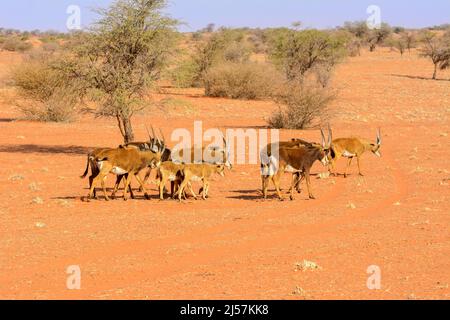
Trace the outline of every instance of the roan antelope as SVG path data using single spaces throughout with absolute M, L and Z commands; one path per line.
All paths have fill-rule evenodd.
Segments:
M 89 189 L 91 188 L 94 178 L 99 175 L 100 170 L 97 166 L 97 163 L 94 161 L 96 157 L 100 156 L 102 153 L 114 150 L 113 148 L 99 148 L 94 150 L 88 154 L 87 159 L 86 169 L 84 173 L 80 178 L 84 179 L 87 175 L 90 167 L 91 171 L 91 175 L 89 177 Z M 119 146 L 119 148 L 134 148 L 138 150 L 145 151 L 153 150 L 151 151 L 156 152 L 162 147 L 162 143 L 160 139 L 155 136 L 153 127 L 152 126 L 153 137 L 149 134 L 149 142 L 135 142 L 124 145 Z M 111 197 L 114 198 L 118 187 L 124 176 L 118 175 L 113 193 Z M 167 161 L 167 153 L 170 158 L 170 150 L 165 149 L 162 154 L 161 161 Z M 134 194 L 130 185 L 130 193 L 132 198 L 134 199 Z M 149 169 L 148 176 L 146 176 L 145 182 L 147 181 L 152 169 Z M 97 199 L 97 193 L 95 188 L 94 191 L 93 197 Z
M 272 155 L 272 151 L 276 148 L 297 148 L 306 146 L 309 147 L 320 147 L 320 144 L 303 140 L 303 139 L 294 138 L 289 141 L 283 141 L 276 143 L 269 144 L 262 150 L 261 155 L 261 164 L 267 163 Z M 303 177 L 300 172 L 293 172 L 293 179 L 295 183 L 293 185 L 289 191 L 290 194 L 293 188 L 299 193 L 301 193 L 301 184 Z M 264 188 L 265 180 L 265 176 L 262 174 L 262 191 Z M 331 133 L 330 131 L 328 141 L 328 145 L 332 144 L 331 143 Z M 325 137 L 322 129 L 321 131 L 322 141 L 325 141 Z
M 160 165 L 162 152 L 164 151 L 164 147 L 159 147 L 157 151 L 149 150 L 144 151 L 134 148 L 119 147 L 121 148 L 105 151 L 96 156 L 94 160 L 99 171 L 98 175 L 93 180 L 88 197 L 88 200 L 92 199 L 95 187 L 101 182 L 105 198 L 108 202 L 109 198 L 106 192 L 105 181 L 109 173 L 112 173 L 118 176 L 126 176 L 124 192 L 124 200 L 128 200 L 127 192 L 133 175 L 139 183 L 145 195 L 146 199 L 150 198 L 141 179 L 138 174 L 139 172 L 148 167 L 156 168 Z
M 353 137 L 354 138 L 342 138 L 336 139 L 332 141 L 330 157 L 330 163 L 329 170 L 330 174 L 334 174 L 335 164 L 338 160 L 342 157 L 348 158 L 347 166 L 345 170 L 344 177 L 347 177 L 348 170 L 351 165 L 353 158 L 357 159 L 358 168 L 360 177 L 364 175 L 361 172 L 361 158 L 364 153 L 369 151 L 376 155 L 377 157 L 381 157 L 380 149 L 382 142 L 381 131 L 382 130 L 378 129 L 377 133 L 376 144 L 372 143 L 367 140 Z
M 292 181 L 290 191 L 290 199 L 294 201 L 294 189 L 300 182 L 299 176 L 306 178 L 307 187 L 310 199 L 315 199 L 312 193 L 311 187 L 310 174 L 311 167 L 316 161 L 320 161 L 325 167 L 329 162 L 328 158 L 330 150 L 329 145 L 333 137 L 329 136 L 328 145 L 326 144 L 323 132 L 322 130 L 322 145 L 310 143 L 303 145 L 298 144 L 293 146 L 285 144 L 280 147 L 278 157 L 274 155 L 269 155 L 269 163 L 262 162 L 261 166 L 262 166 L 263 195 L 266 200 L 267 196 L 267 192 L 270 179 L 274 183 L 279 200 L 283 200 L 283 197 L 281 193 L 280 183 L 283 173 L 288 172 L 292 172 Z M 275 167 L 277 172 L 271 172 L 271 168 Z

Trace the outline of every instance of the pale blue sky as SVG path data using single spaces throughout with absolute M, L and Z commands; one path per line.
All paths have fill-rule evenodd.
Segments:
M 369 5 L 377 5 L 381 8 L 382 20 L 392 25 L 398 25 L 408 27 L 422 27 L 446 23 L 450 23 L 450 0 L 270 0 L 169 0 L 168 12 L 174 17 L 186 22 L 187 26 L 182 27 L 182 31 L 190 31 L 199 29 L 210 23 L 214 23 L 219 26 L 240 27 L 265 27 L 288 26 L 295 21 L 302 21 L 305 27 L 314 28 L 325 28 L 340 25 L 345 21 L 364 20 L 368 17 L 366 10 Z M 94 16 L 89 8 L 108 5 L 113 0 L 1 0 L 0 5 L 0 27 L 15 28 L 25 30 L 37 29 L 66 31 L 66 10 L 69 5 L 79 5 L 82 13 L 82 26 L 89 25 Z

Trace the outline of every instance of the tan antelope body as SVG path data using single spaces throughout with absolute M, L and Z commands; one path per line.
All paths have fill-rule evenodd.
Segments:
M 91 170 L 91 174 L 89 177 L 89 190 L 90 190 L 93 183 L 94 178 L 97 177 L 100 171 L 95 160 L 96 157 L 101 155 L 104 152 L 115 150 L 112 148 L 98 148 L 89 153 L 87 157 L 87 162 L 86 169 L 82 176 L 79 178 L 83 179 L 87 176 L 89 172 L 89 167 Z M 95 188 L 94 187 L 93 197 L 97 199 L 97 193 Z
M 184 164 L 177 164 L 170 161 L 166 161 L 161 164 L 158 169 L 157 174 L 157 178 L 159 185 L 160 200 L 164 200 L 164 191 L 166 183 L 169 181 L 171 182 L 171 193 L 172 197 L 174 197 L 180 186 L 182 182 L 182 171 L 185 166 Z M 198 197 L 193 190 L 191 185 L 189 182 L 188 186 L 193 196 Z
M 300 174 L 306 178 L 307 187 L 310 199 L 315 199 L 311 190 L 310 171 L 312 166 L 316 161 L 320 161 L 325 167 L 328 163 L 328 156 L 329 150 L 318 146 L 302 146 L 294 148 L 288 148 L 282 147 L 279 151 L 278 159 L 272 158 L 271 161 L 277 162 L 277 172 L 263 177 L 263 195 L 266 200 L 267 194 L 270 179 L 275 186 L 277 194 L 280 200 L 284 200 L 281 192 L 280 183 L 282 175 L 286 172 L 293 173 L 292 182 L 291 184 L 290 195 L 291 200 L 294 200 L 294 188 L 297 182 L 294 173 Z
M 319 143 L 305 141 L 305 140 L 296 138 L 289 141 L 284 141 L 276 143 L 269 144 L 262 150 L 261 155 L 262 184 L 262 188 L 263 194 L 267 181 L 267 172 L 265 173 L 262 171 L 267 171 L 268 167 L 267 165 L 273 155 L 273 150 L 277 149 L 279 150 L 282 148 L 288 149 L 306 147 L 314 148 L 319 148 L 325 149 L 325 136 L 323 131 L 321 128 L 322 145 L 318 144 Z M 292 175 L 292 184 L 289 192 L 291 195 L 294 189 L 299 193 L 301 193 L 301 183 L 304 177 L 301 172 L 293 170 Z M 332 133 L 330 128 L 329 133 L 327 145 L 330 146 L 332 138 Z
M 382 144 L 381 131 L 378 129 L 376 143 L 374 144 L 367 140 L 354 137 L 350 138 L 341 138 L 333 140 L 332 145 L 332 150 L 330 158 L 330 165 L 329 170 L 331 174 L 334 174 L 335 164 L 341 157 L 348 158 L 347 166 L 345 170 L 344 177 L 347 177 L 348 170 L 354 158 L 358 159 L 357 160 L 359 175 L 362 176 L 361 169 L 361 158 L 363 154 L 367 152 L 371 152 L 377 156 L 377 157 L 381 157 L 380 149 Z
M 178 195 L 179 201 L 182 201 L 182 197 L 184 193 L 185 189 L 192 181 L 197 182 L 201 181 L 203 184 L 202 197 L 205 201 L 209 192 L 209 181 L 211 177 L 215 174 L 219 174 L 220 176 L 224 177 L 225 164 L 212 164 L 204 163 L 202 164 L 186 164 L 180 173 L 181 173 L 182 182 L 179 189 L 177 193 Z M 195 200 L 198 197 L 191 191 L 194 195 Z
M 162 149 L 160 149 L 156 152 L 150 150 L 145 152 L 135 148 L 125 148 L 121 147 L 121 148 L 104 151 L 97 155 L 94 160 L 99 171 L 98 175 L 93 180 L 88 197 L 88 200 L 92 198 L 96 186 L 101 182 L 106 201 L 109 200 L 104 183 L 109 173 L 112 173 L 118 176 L 127 176 L 124 192 L 124 200 L 128 199 L 127 193 L 132 177 L 134 176 L 141 186 L 146 198 L 149 199 L 149 195 L 147 193 L 142 181 L 139 176 L 139 172 L 148 167 L 156 168 L 161 163 L 161 155 Z

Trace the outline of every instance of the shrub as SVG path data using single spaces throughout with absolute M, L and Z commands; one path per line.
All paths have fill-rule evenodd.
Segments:
M 287 34 L 283 34 L 276 40 L 272 46 L 272 59 L 285 70 L 287 79 L 292 80 L 300 80 L 305 77 L 308 71 L 320 65 L 335 66 L 345 55 L 344 41 L 339 37 L 334 36 L 324 31 L 312 30 L 299 31 L 295 30 L 289 30 Z
M 307 86 L 292 82 L 285 85 L 282 90 L 278 94 L 275 99 L 280 105 L 280 109 L 274 113 L 267 123 L 272 127 L 280 129 L 282 128 L 291 129 L 303 129 L 313 127 L 326 121 L 329 114 L 328 109 L 329 103 L 333 100 L 335 95 L 327 89 L 315 86 Z
M 42 47 L 43 50 L 49 52 L 56 52 L 60 47 L 60 45 L 56 42 L 48 42 L 43 44 Z
M 24 52 L 31 49 L 33 47 L 30 43 L 23 41 L 16 37 L 8 37 L 3 43 L 2 48 L 5 50 L 15 52 Z
M 54 122 L 66 122 L 72 120 L 74 113 L 74 109 L 78 100 L 75 91 L 71 88 L 70 83 L 61 72 L 53 68 L 50 61 L 47 59 L 38 60 L 30 59 L 14 69 L 13 74 L 14 83 L 19 89 L 19 93 L 22 99 L 16 103 L 27 119 L 32 120 Z
M 437 73 L 438 69 L 442 70 L 450 68 L 450 31 L 449 31 L 440 37 L 434 33 L 428 32 L 424 32 L 421 36 L 422 41 L 423 45 L 420 49 L 420 55 L 427 58 L 431 59 L 434 65 L 434 71 L 432 79 L 437 79 Z
M 237 29 L 231 29 L 221 28 L 220 30 L 213 33 L 204 41 L 200 40 L 195 42 L 194 51 L 190 57 L 190 61 L 182 63 L 177 69 L 182 74 L 178 77 L 182 79 L 189 73 L 189 79 L 192 75 L 192 80 L 190 80 L 193 86 L 197 86 L 204 85 L 205 77 L 208 72 L 212 67 L 225 61 L 228 61 L 238 63 L 248 61 L 252 49 L 244 42 L 244 31 Z M 178 75 L 175 75 L 175 79 L 177 79 Z
M 205 78 L 205 88 L 207 96 L 216 97 L 225 97 L 235 99 L 262 99 L 272 96 L 272 91 L 281 76 L 271 65 L 254 63 L 223 63 L 210 69 Z
M 180 63 L 176 68 L 171 71 L 170 75 L 173 82 L 176 87 L 181 88 L 200 87 L 203 83 L 199 80 L 198 73 L 199 75 L 198 66 L 194 61 L 190 60 L 185 60 Z
M 225 61 L 237 63 L 241 63 L 246 62 L 249 60 L 251 51 L 248 46 L 245 45 L 241 43 L 236 42 L 232 42 L 224 49 L 223 58 Z

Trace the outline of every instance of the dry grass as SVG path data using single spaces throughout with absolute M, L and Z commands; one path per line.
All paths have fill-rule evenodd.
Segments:
M 211 69 L 206 76 L 205 83 L 206 96 L 215 97 L 224 97 L 234 99 L 243 99 L 254 100 L 267 98 L 272 96 L 274 88 L 277 84 L 277 82 L 281 82 L 281 76 L 272 65 L 255 63 L 223 63 Z

